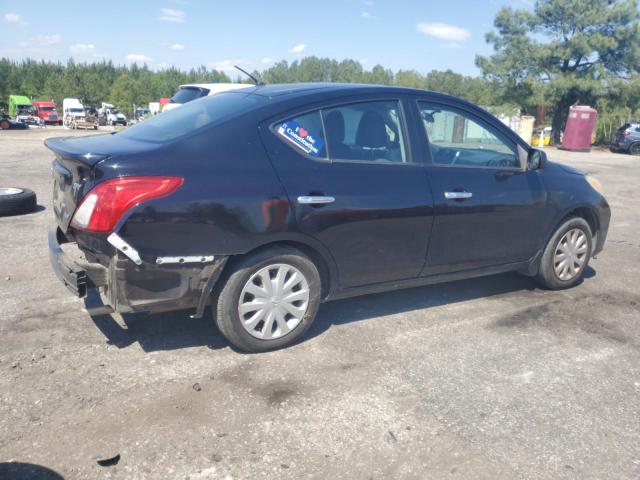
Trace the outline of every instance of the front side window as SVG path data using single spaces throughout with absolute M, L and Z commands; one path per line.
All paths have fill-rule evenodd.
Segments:
M 496 135 L 473 119 L 471 115 L 461 111 L 446 108 L 441 105 L 420 102 L 419 106 L 421 119 L 430 144 L 434 164 L 446 166 L 458 166 L 496 168 L 506 167 L 511 168 L 519 168 L 520 164 L 516 147 Z
M 328 146 L 328 152 L 331 159 L 341 161 L 367 161 L 400 163 L 407 162 L 405 140 L 403 136 L 399 104 L 395 101 L 380 101 L 376 102 L 364 102 L 330 108 L 323 110 L 323 117 Z

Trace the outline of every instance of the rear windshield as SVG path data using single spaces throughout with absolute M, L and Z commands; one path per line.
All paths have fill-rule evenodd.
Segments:
M 171 103 L 178 103 L 183 104 L 191 101 L 201 97 L 208 96 L 209 90 L 205 88 L 193 87 L 184 87 L 178 90 L 178 91 L 170 100 Z
M 164 142 L 173 140 L 189 133 L 236 117 L 267 101 L 263 96 L 249 94 L 229 92 L 203 98 L 162 113 L 122 131 L 118 135 L 138 140 L 154 142 Z

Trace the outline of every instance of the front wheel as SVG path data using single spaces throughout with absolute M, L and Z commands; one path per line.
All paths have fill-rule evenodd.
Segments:
M 220 332 L 238 349 L 249 352 L 264 352 L 284 347 L 295 343 L 306 331 L 314 320 L 319 306 L 321 293 L 321 280 L 315 264 L 297 249 L 283 246 L 269 249 L 241 260 L 227 277 L 216 296 L 214 317 Z
M 631 145 L 629 149 L 629 153 L 633 155 L 640 155 L 640 142 L 639 142 Z
M 569 219 L 560 226 L 552 236 L 544 250 L 537 279 L 544 287 L 555 290 L 573 287 L 581 281 L 585 270 L 588 265 L 591 256 L 593 240 L 591 229 L 589 225 L 583 218 L 575 217 Z

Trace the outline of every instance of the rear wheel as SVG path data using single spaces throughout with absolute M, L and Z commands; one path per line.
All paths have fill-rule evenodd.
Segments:
M 579 283 L 589 262 L 592 250 L 592 235 L 590 227 L 584 219 L 579 217 L 574 217 L 569 219 L 558 228 L 549 241 L 544 251 L 537 279 L 545 287 L 553 290 L 569 288 Z
M 277 349 L 293 344 L 304 334 L 314 320 L 320 303 L 321 281 L 317 268 L 311 260 L 299 251 L 290 247 L 275 247 L 243 259 L 233 269 L 217 293 L 215 300 L 215 320 L 220 331 L 235 347 L 247 352 L 261 352 Z

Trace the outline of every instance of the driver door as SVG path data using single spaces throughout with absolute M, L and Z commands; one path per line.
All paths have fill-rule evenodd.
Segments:
M 427 169 L 433 190 L 435 213 L 434 226 L 426 264 L 422 275 L 447 273 L 525 261 L 534 256 L 540 243 L 545 215 L 546 196 L 537 171 L 527 171 L 521 164 L 517 143 L 503 134 L 491 123 L 497 121 L 487 113 L 485 117 L 454 105 L 441 103 L 418 102 L 418 111 L 431 161 Z

